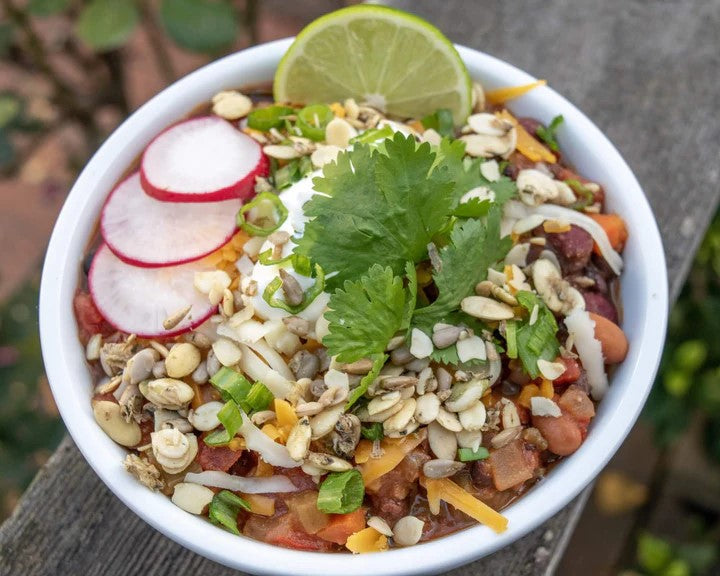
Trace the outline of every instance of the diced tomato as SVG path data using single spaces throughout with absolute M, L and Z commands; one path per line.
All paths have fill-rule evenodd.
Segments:
M 89 293 L 78 292 L 75 296 L 73 303 L 76 318 L 78 323 L 80 334 L 80 339 L 84 344 L 93 335 L 97 333 L 108 336 L 116 331 L 104 318 L 95 305 Z
M 340 545 L 344 545 L 350 535 L 365 528 L 365 508 L 360 508 L 356 511 L 344 514 L 332 514 L 328 525 L 317 533 L 320 538 Z
M 539 460 L 535 451 L 526 450 L 521 440 L 516 440 L 490 453 L 490 461 L 495 488 L 500 491 L 506 490 L 533 478 L 535 471 L 539 465 Z
M 273 525 L 266 533 L 264 540 L 268 543 L 299 550 L 314 551 L 330 551 L 333 547 L 332 543 L 305 532 L 302 529 L 292 513 L 289 513 L 273 519 Z
M 579 422 L 589 422 L 595 415 L 595 408 L 593 403 L 587 394 L 575 386 L 571 386 L 564 392 L 558 401 L 558 404 L 563 412 L 568 414 Z
M 198 455 L 197 460 L 203 470 L 215 470 L 224 472 L 228 472 L 242 456 L 243 450 L 236 451 L 224 446 L 212 447 L 207 445 L 202 438 L 198 443 Z
M 580 364 L 577 359 L 560 357 L 556 360 L 565 364 L 565 372 L 552 382 L 556 386 L 563 386 L 577 381 L 581 374 Z

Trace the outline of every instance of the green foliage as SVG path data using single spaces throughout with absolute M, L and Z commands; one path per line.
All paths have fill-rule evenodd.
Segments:
M 51 16 L 63 12 L 69 7 L 71 0 L 30 0 L 27 7 L 28 12 L 35 16 L 42 17 Z
M 647 533 L 643 533 L 639 536 L 636 547 L 636 562 L 643 575 L 652 576 L 703 576 L 711 573 L 719 558 L 720 550 L 716 542 L 712 542 L 712 534 L 706 534 L 703 540 L 676 544 L 658 536 Z
M 0 496 L 9 493 L 13 490 L 22 490 L 34 476 L 41 460 L 37 457 L 54 449 L 62 437 L 64 428 L 58 416 L 42 409 L 40 399 L 42 382 L 44 374 L 38 334 L 37 303 L 38 294 L 36 282 L 24 287 L 0 309 Z M 0 501 L 0 516 L 2 511 Z
M 11 24 L 2 22 L 4 23 L 0 23 L 0 58 L 6 55 L 14 39 L 14 29 Z
M 129 38 L 138 23 L 139 17 L 138 10 L 134 2 L 126 0 L 93 0 L 82 9 L 76 25 L 76 32 L 79 38 L 96 50 L 103 51 L 114 49 L 123 45 Z
M 228 47 L 235 39 L 238 33 L 237 22 L 238 18 L 230 2 L 222 0 L 218 1 L 202 0 L 163 0 L 160 6 L 160 18 L 166 32 L 178 45 L 191 51 L 211 53 L 216 52 Z
M 686 429 L 694 414 L 699 413 L 704 417 L 706 429 L 705 437 L 708 454 L 720 462 L 720 440 L 717 433 L 720 429 L 720 347 L 714 344 L 720 329 L 720 215 L 717 215 L 711 225 L 694 262 L 689 279 L 670 317 L 666 347 L 659 374 L 644 411 L 644 417 L 654 425 L 656 441 L 662 446 L 670 444 Z

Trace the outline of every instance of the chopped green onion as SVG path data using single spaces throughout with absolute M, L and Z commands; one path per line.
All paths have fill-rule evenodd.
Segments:
M 270 404 L 274 399 L 274 396 L 270 390 L 261 382 L 256 382 L 250 389 L 245 399 L 245 400 L 251 411 L 259 411 L 267 409 Z
M 235 436 L 242 425 L 242 414 L 238 405 L 234 400 L 230 400 L 219 410 L 217 417 L 225 429 L 215 431 L 208 435 L 204 440 L 206 444 L 210 446 L 225 445 Z
M 374 357 L 373 366 L 369 373 L 362 378 L 359 385 L 351 392 L 345 407 L 346 411 L 350 409 L 355 402 L 364 395 L 371 383 L 376 379 L 382 368 L 389 356 L 383 354 L 379 354 Z
M 241 509 L 250 511 L 250 505 L 246 500 L 227 490 L 223 490 L 215 494 L 209 506 L 209 519 L 214 523 L 237 535 L 241 535 L 237 525 L 237 517 Z
M 255 109 L 248 115 L 247 124 L 249 128 L 265 132 L 273 128 L 277 128 L 283 125 L 284 117 L 294 113 L 294 109 L 290 107 L 274 105 L 266 107 Z
M 296 159 L 289 162 L 283 167 L 278 168 L 276 162 L 273 166 L 271 172 L 274 186 L 278 191 L 287 188 L 313 170 L 313 166 L 309 156 L 303 156 L 302 158 Z
M 320 486 L 317 501 L 317 507 L 321 512 L 336 514 L 343 514 L 351 512 L 357 509 L 362 505 L 365 492 L 364 485 L 361 473 L 357 469 L 353 469 L 339 473 L 330 473 Z
M 320 265 L 315 264 L 316 280 L 313 286 L 309 290 L 304 293 L 302 302 L 298 305 L 292 306 L 281 300 L 275 297 L 276 292 L 282 288 L 282 281 L 280 277 L 277 277 L 267 285 L 263 293 L 263 298 L 267 304 L 272 307 L 282 309 L 293 314 L 297 314 L 306 308 L 323 292 L 325 285 L 325 278 L 324 273 Z
M 559 148 L 556 138 L 556 132 L 560 125 L 564 122 L 564 117 L 561 115 L 557 115 L 551 122 L 547 128 L 541 125 L 536 129 L 536 135 L 553 151 L 557 152 Z
M 289 255 L 279 259 L 273 259 L 272 256 L 273 249 L 269 249 L 265 251 L 258 254 L 258 261 L 263 265 L 267 266 L 274 265 L 278 265 L 283 263 L 292 261 L 295 255 L 290 253 Z
M 367 426 L 361 427 L 361 435 L 368 440 L 373 441 L 382 440 L 384 437 L 384 431 L 382 423 L 377 422 Z
M 364 144 L 368 144 L 394 136 L 393 135 L 393 131 L 391 127 L 386 125 L 381 128 L 375 128 L 369 129 L 354 137 L 348 142 L 351 144 L 357 143 Z
M 513 359 L 517 358 L 518 351 L 517 348 L 517 324 L 513 321 L 507 321 L 505 331 L 506 335 L 507 349 L 507 356 Z
M 262 192 L 256 196 L 254 200 L 242 206 L 237 215 L 237 226 L 250 234 L 257 236 L 267 236 L 279 228 L 285 221 L 288 215 L 288 210 L 276 194 L 269 192 Z M 267 227 L 263 227 L 257 226 L 246 221 L 245 214 L 259 205 L 263 201 L 270 201 L 278 214 L 278 218 L 276 223 Z
M 244 403 L 252 385 L 242 374 L 228 367 L 222 367 L 219 371 L 210 378 L 210 383 L 220 392 L 222 399 L 226 402 L 232 400 L 241 405 Z
M 312 269 L 311 262 L 309 258 L 303 255 L 299 254 L 294 254 L 293 263 L 293 268 L 300 276 L 310 277 L 312 273 Z
M 319 142 L 325 140 L 325 131 L 327 124 L 335 117 L 330 107 L 324 104 L 309 105 L 297 112 L 297 125 L 303 136 Z
M 578 200 L 569 206 L 571 208 L 577 210 L 581 210 L 593 203 L 595 199 L 593 192 L 586 187 L 579 181 L 575 179 L 568 179 L 564 181 L 579 197 Z
M 487 459 L 489 456 L 489 452 L 486 448 L 482 447 L 478 447 L 478 449 L 474 451 L 469 448 L 458 448 L 458 457 L 461 462 L 467 462 Z

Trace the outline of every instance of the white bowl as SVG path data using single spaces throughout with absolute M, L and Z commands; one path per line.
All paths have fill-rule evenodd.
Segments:
M 548 476 L 504 512 L 510 524 L 501 536 L 482 526 L 473 527 L 450 536 L 408 548 L 363 555 L 313 553 L 290 550 L 233 535 L 177 508 L 166 496 L 151 493 L 122 468 L 125 450 L 110 440 L 94 422 L 90 404 L 92 383 L 78 339 L 72 304 L 88 239 L 95 229 L 100 208 L 114 184 L 155 135 L 221 90 L 271 81 L 275 67 L 291 42 L 291 38 L 248 49 L 216 61 L 185 77 L 150 100 L 119 127 L 93 157 L 75 183 L 57 221 L 46 256 L 40 298 L 40 329 L 45 366 L 57 405 L 69 431 L 85 458 L 105 483 L 129 508 L 158 530 L 184 546 L 225 565 L 259 574 L 310 575 L 391 575 L 437 573 L 485 556 L 515 541 L 564 507 L 597 475 L 623 441 L 638 416 L 652 384 L 664 341 L 668 305 L 665 261 L 659 233 L 643 191 L 619 153 L 594 124 L 564 98 L 548 87 L 539 88 L 510 103 L 515 114 L 531 116 L 547 122 L 559 113 L 566 118 L 558 137 L 566 156 L 581 174 L 602 184 L 606 188 L 608 209 L 619 213 L 626 219 L 630 236 L 624 253 L 625 269 L 622 279 L 623 327 L 631 344 L 628 357 L 613 375 L 610 391 L 601 404 L 586 441 L 576 453 L 561 462 Z M 517 68 L 475 50 L 457 47 L 472 76 L 489 88 L 525 84 L 536 79 Z

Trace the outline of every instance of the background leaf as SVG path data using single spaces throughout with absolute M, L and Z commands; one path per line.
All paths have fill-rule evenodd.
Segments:
M 70 4 L 70 0 L 30 0 L 27 7 L 28 12 L 36 16 L 42 17 L 49 16 L 60 13 L 67 9 Z
M 15 152 L 14 147 L 7 133 L 0 127 L 0 170 L 4 169 L 12 164 L 15 159 Z
M 14 29 L 11 24 L 7 23 L 0 23 L 0 57 L 5 56 L 7 53 L 13 41 Z
M 78 36 L 95 50 L 104 51 L 119 47 L 129 38 L 138 22 L 139 16 L 137 8 L 131 0 L 94 0 L 82 10 L 78 20 L 76 30 Z
M 226 47 L 233 42 L 238 33 L 237 16 L 230 3 L 225 1 L 195 0 L 163 0 L 160 9 L 160 18 L 167 33 L 178 45 L 189 50 L 197 52 L 214 52 Z

